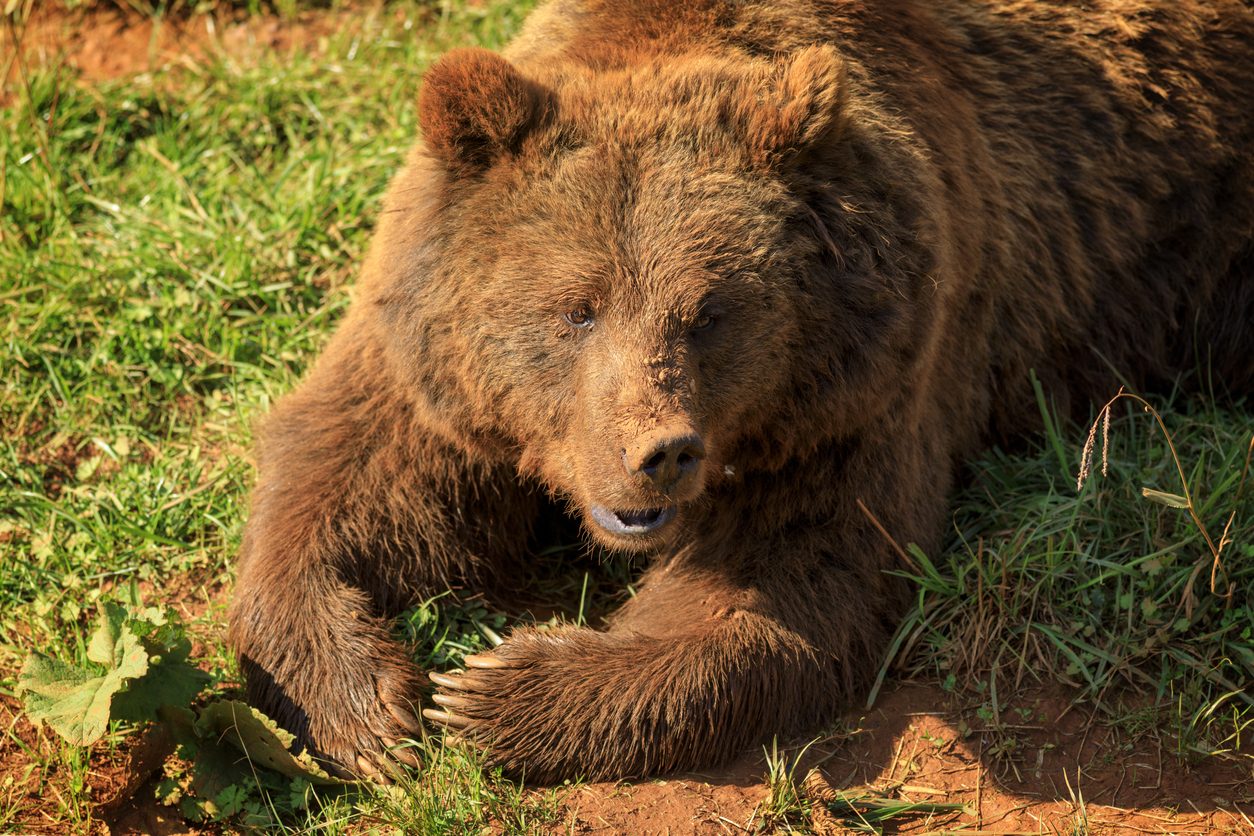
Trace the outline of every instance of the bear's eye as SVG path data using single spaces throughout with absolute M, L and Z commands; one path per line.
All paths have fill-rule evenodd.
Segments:
M 715 317 L 709 314 L 705 314 L 698 317 L 693 323 L 691 327 L 691 331 L 702 331 L 711 327 L 715 321 Z
M 565 320 L 573 327 L 577 329 L 587 329 L 593 324 L 594 318 L 592 314 L 585 310 L 579 310 L 565 314 Z

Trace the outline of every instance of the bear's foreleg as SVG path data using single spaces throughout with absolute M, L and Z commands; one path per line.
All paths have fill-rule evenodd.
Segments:
M 697 769 L 727 761 L 772 734 L 787 738 L 817 727 L 834 716 L 863 681 L 868 657 L 875 657 L 888 629 L 865 592 L 816 577 L 797 590 L 786 613 L 753 588 L 736 588 L 714 575 L 689 575 L 679 568 L 658 570 L 606 633 L 576 627 L 552 632 L 519 631 L 490 654 L 468 658 L 465 673 L 430 675 L 443 690 L 435 697 L 443 710 L 426 714 L 490 749 L 492 761 L 529 780 L 551 782 L 578 777 L 593 780 Z M 791 623 L 809 612 L 823 613 L 824 624 Z M 824 603 L 817 597 L 836 593 Z
M 388 767 L 382 752 L 419 733 L 418 709 L 421 674 L 389 634 L 387 619 L 415 601 L 460 582 L 491 581 L 505 563 L 522 555 L 536 508 L 537 496 L 519 484 L 512 471 L 478 460 L 428 430 L 420 407 L 386 373 L 386 361 L 368 339 L 354 343 L 352 328 L 346 327 L 305 384 L 281 402 L 259 432 L 259 480 L 242 548 L 236 595 L 230 611 L 230 638 L 247 681 L 249 700 L 323 759 L 369 775 Z M 413 754 L 399 748 L 394 756 L 415 764 Z
M 813 458 L 801 466 L 715 488 L 704 511 L 696 511 L 670 552 L 659 556 L 634 597 L 614 617 L 607 632 L 578 628 L 518 631 L 492 653 L 468 658 L 466 672 L 430 676 L 443 689 L 434 697 L 443 710 L 425 713 L 490 750 L 493 761 L 540 783 L 570 778 L 603 779 L 697 769 L 726 761 L 775 735 L 785 741 L 830 723 L 870 682 L 909 595 L 906 580 L 886 570 L 898 568 L 895 548 L 885 534 L 931 549 L 944 512 L 949 466 L 942 447 L 912 442 L 908 432 L 883 432 L 867 442 Z

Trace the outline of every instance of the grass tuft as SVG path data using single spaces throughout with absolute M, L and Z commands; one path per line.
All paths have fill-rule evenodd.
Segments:
M 1077 689 L 1078 697 L 1113 712 L 1104 700 L 1113 688 L 1126 687 L 1150 697 L 1163 715 L 1198 712 L 1199 720 L 1186 725 L 1196 731 L 1206 717 L 1218 724 L 1205 733 L 1211 749 L 1243 724 L 1254 699 L 1246 689 L 1254 676 L 1254 602 L 1246 592 L 1254 582 L 1254 509 L 1246 483 L 1252 432 L 1248 415 L 1198 400 L 1169 402 L 1160 413 L 1139 397 L 1135 399 L 1153 418 L 1148 423 L 1130 402 L 1120 414 L 1117 398 L 1100 411 L 1084 443 L 1053 434 L 1019 456 L 995 449 L 971 465 L 971 483 L 957 498 L 952 541 L 935 560 L 914 548 L 919 597 L 895 636 L 887 666 L 903 676 L 930 675 L 982 699 L 988 720 L 997 722 L 1007 700 L 1026 686 L 1058 680 Z M 1103 429 L 1103 475 L 1089 472 L 1097 426 Z M 1236 712 L 1234 726 L 1216 721 L 1222 705 Z M 1074 461 L 1081 478 L 1078 492 L 1074 473 L 1063 470 L 1060 461 Z

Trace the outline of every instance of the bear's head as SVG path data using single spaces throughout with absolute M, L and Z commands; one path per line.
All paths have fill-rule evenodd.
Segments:
M 904 353 L 879 350 L 904 329 L 899 282 L 859 270 L 881 241 L 833 243 L 842 223 L 819 223 L 813 200 L 832 180 L 846 124 L 846 69 L 833 48 L 817 45 L 780 60 L 694 54 L 611 69 L 568 63 L 522 72 L 496 54 L 477 49 L 454 50 L 427 72 L 419 107 L 425 145 L 393 191 L 389 212 L 405 215 L 407 194 L 421 192 L 427 208 L 415 242 L 398 260 L 386 298 L 398 314 L 393 338 L 429 405 L 466 445 L 491 449 L 566 498 L 597 540 L 616 549 L 654 548 L 664 542 L 713 484 L 758 469 L 781 469 L 796 455 L 848 430 L 863 407 L 859 395 L 887 372 L 875 364 L 909 362 Z

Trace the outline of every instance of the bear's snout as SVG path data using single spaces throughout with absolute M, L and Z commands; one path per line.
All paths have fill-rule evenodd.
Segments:
M 698 476 L 701 461 L 706 457 L 705 447 L 699 435 L 687 423 L 675 423 L 644 433 L 626 445 L 623 450 L 623 461 L 629 473 L 640 485 L 668 495 L 673 495 L 688 487 Z

